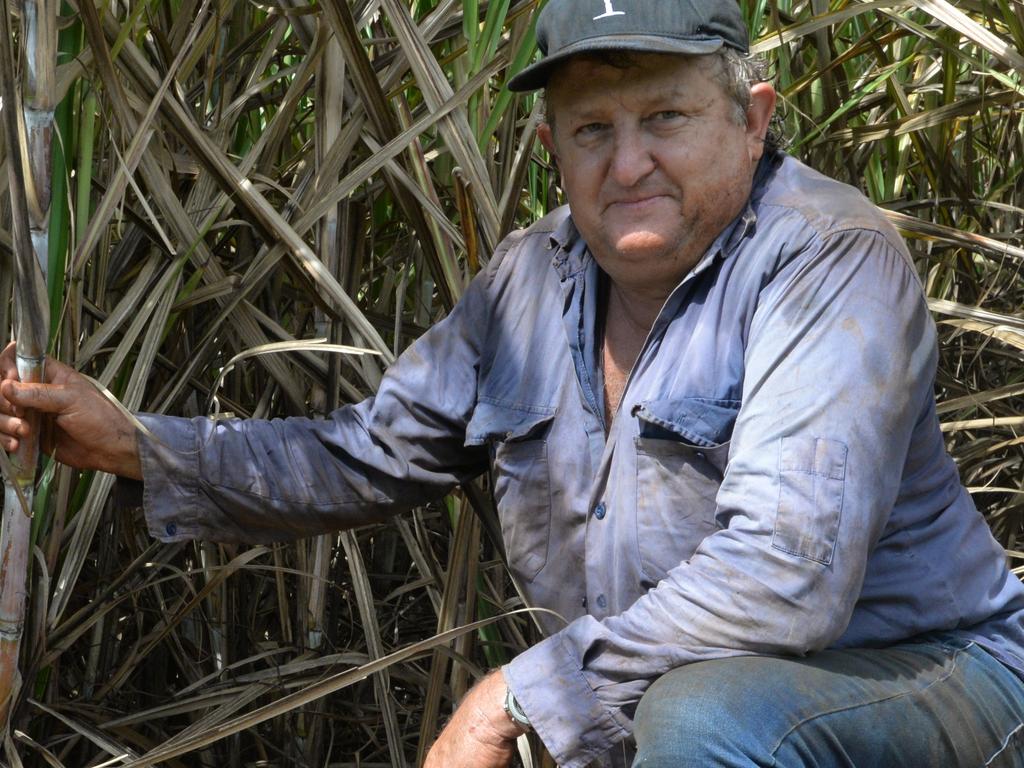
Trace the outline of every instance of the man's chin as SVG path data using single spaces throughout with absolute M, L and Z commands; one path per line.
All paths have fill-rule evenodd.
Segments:
M 658 233 L 646 231 L 640 231 L 627 234 L 614 240 L 614 247 L 619 257 L 625 260 L 641 262 L 648 259 L 661 257 L 672 252 L 676 244 L 669 242 L 668 238 Z

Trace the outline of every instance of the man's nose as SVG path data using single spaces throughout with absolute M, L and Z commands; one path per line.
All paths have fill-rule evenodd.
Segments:
M 611 161 L 610 173 L 615 182 L 622 187 L 633 187 L 649 175 L 655 168 L 657 163 L 647 137 L 642 131 L 630 128 L 623 128 L 616 132 L 614 151 Z

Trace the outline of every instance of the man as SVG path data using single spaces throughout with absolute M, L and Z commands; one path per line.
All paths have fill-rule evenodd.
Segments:
M 898 235 L 858 192 L 819 175 L 764 144 L 776 98 L 770 84 L 748 80 L 746 31 L 733 0 L 551 0 L 537 23 L 543 59 L 511 80 L 513 90 L 547 89 L 548 117 L 538 136 L 558 162 L 570 205 L 506 240 L 452 314 L 413 346 L 392 368 L 374 399 L 338 411 L 327 421 L 213 422 L 142 417 L 159 441 L 139 436 L 66 367 L 49 365 L 50 386 L 17 385 L 11 348 L 0 363 L 0 443 L 11 450 L 26 428 L 16 409 L 30 406 L 51 413 L 61 460 L 144 479 L 147 516 L 154 536 L 267 540 L 366 523 L 430 498 L 491 466 L 510 566 L 531 602 L 558 611 L 568 623 L 545 620 L 550 636 L 480 682 L 465 699 L 427 758 L 428 768 L 506 766 L 517 736 L 532 727 L 562 766 L 626 762 L 635 735 L 638 766 L 1024 766 L 1024 591 L 958 480 L 942 441 L 934 406 L 935 334 L 909 257 Z

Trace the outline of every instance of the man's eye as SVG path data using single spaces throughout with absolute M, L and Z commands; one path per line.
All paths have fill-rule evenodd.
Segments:
M 597 134 L 606 128 L 606 124 L 598 123 L 595 122 L 582 125 L 577 129 L 577 134 L 584 136 Z
M 672 120 L 682 117 L 682 113 L 674 110 L 662 110 L 653 114 L 653 119 L 661 121 Z

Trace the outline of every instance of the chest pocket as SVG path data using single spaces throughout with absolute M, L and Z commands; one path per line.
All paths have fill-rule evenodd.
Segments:
M 728 462 L 729 442 L 739 407 L 739 401 L 688 398 L 642 402 L 632 411 L 639 421 L 639 435 L 636 439 L 636 530 L 641 570 L 653 583 L 662 579 L 670 569 L 691 557 L 704 538 L 719 529 L 715 518 L 717 494 Z
M 467 428 L 466 445 L 489 445 L 494 482 L 494 495 L 510 569 L 519 578 L 530 582 L 547 563 L 551 518 L 550 472 L 546 436 L 555 412 L 553 408 L 513 405 L 480 398 Z

